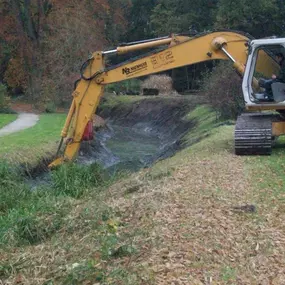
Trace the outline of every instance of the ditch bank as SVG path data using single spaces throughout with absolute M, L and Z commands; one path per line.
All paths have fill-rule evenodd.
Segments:
M 100 163 L 104 168 L 117 170 L 126 169 L 135 171 L 141 168 L 150 166 L 157 161 L 171 156 L 182 147 L 183 136 L 187 133 L 194 127 L 195 123 L 185 119 L 186 114 L 195 108 L 198 103 L 196 98 L 193 102 L 193 97 L 189 98 L 180 96 L 174 97 L 160 97 L 144 99 L 133 102 L 113 104 L 109 106 L 108 101 L 102 104 L 97 113 L 101 117 L 107 121 L 106 127 L 97 132 L 95 140 L 90 143 L 83 143 L 79 157 L 79 162 L 85 164 L 90 164 L 96 162 Z

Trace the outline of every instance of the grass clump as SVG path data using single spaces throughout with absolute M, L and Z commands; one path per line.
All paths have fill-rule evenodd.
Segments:
M 29 199 L 31 193 L 24 184 L 23 178 L 22 176 L 15 167 L 11 167 L 7 162 L 2 162 L 0 165 L 0 195 L 1 199 L 0 200 L 0 214 L 6 214 L 10 209 L 17 208 L 21 202 L 21 201 Z
M 10 108 L 10 98 L 8 97 L 8 93 L 6 85 L 0 83 L 0 113 L 13 113 L 11 109 Z
M 49 238 L 58 231 L 61 227 L 63 223 L 63 217 L 64 217 L 62 208 L 64 204 L 61 204 L 60 207 L 40 203 L 43 209 L 36 207 L 32 208 L 32 205 L 27 203 L 26 206 L 30 207 L 29 209 L 25 209 L 22 207 L 17 210 L 10 211 L 8 215 L 0 219 L 1 230 L 0 235 L 0 240 L 2 245 L 11 246 L 20 246 L 37 244 L 44 241 Z M 53 212 L 47 212 L 47 208 L 51 210 Z
M 63 199 L 56 197 L 45 191 L 37 191 L 33 192 L 25 185 L 18 184 L 13 196 L 9 199 L 6 194 L 3 198 L 3 192 L 1 192 L 1 199 L 3 204 L 6 202 L 5 212 L 0 216 L 0 247 L 5 247 L 29 245 L 36 244 L 45 240 L 53 235 L 61 227 L 64 217 L 68 211 L 68 201 L 64 201 Z M 16 200 L 16 204 L 9 203 L 12 199 L 16 199 L 15 195 L 17 192 L 22 195 Z
M 22 243 L 27 244 L 27 243 L 32 244 L 43 239 L 43 238 L 49 230 L 49 227 L 47 223 L 41 222 L 42 217 L 37 210 L 41 211 L 47 208 L 46 204 L 42 209 L 43 204 L 41 202 L 42 195 L 38 193 L 32 192 L 24 182 L 24 178 L 21 172 L 17 169 L 12 167 L 5 162 L 1 162 L 0 165 L 0 238 L 0 244 L 7 244 L 18 245 Z M 37 207 L 41 204 L 41 208 Z
M 105 181 L 104 174 L 102 170 L 99 165 L 95 164 L 88 166 L 84 166 L 71 163 L 72 164 L 66 164 L 59 167 L 56 171 L 52 172 L 53 190 L 56 195 L 66 195 L 75 198 L 80 198 L 87 190 L 91 188 L 103 186 Z
M 21 171 L 5 162 L 0 162 L 0 246 L 19 246 L 35 244 L 39 243 L 49 238 L 60 230 L 64 223 L 64 218 L 70 210 L 72 199 L 79 199 L 89 191 L 98 189 L 105 185 L 108 178 L 98 165 L 82 166 L 71 164 L 65 165 L 55 170 L 51 175 L 51 185 L 39 186 L 31 191 L 31 187 L 26 183 L 25 178 Z
M 105 274 L 104 270 L 96 268 L 96 263 L 93 261 L 89 261 L 82 264 L 74 264 L 71 271 L 65 278 L 62 283 L 63 285 L 76 284 L 82 284 L 82 282 L 91 282 L 95 281 L 99 282 L 103 280 L 105 275 Z

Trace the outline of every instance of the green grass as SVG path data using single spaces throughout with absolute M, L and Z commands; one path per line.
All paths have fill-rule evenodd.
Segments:
M 219 120 L 215 111 L 210 107 L 206 105 L 201 105 L 196 108 L 185 116 L 185 119 L 195 121 L 196 125 L 184 138 L 184 142 L 188 145 L 190 145 L 199 141 L 209 136 L 215 134 L 218 130 L 219 132 L 218 128 L 219 126 L 228 125 L 232 125 L 235 123 L 232 121 L 227 121 Z
M 147 197 L 138 198 L 144 192 L 151 196 L 151 184 L 157 190 L 163 184 L 155 184 L 162 180 L 164 185 L 174 179 L 179 183 L 188 177 L 183 174 L 183 164 L 190 167 L 191 163 L 204 169 L 198 162 L 204 161 L 205 167 L 214 160 L 216 164 L 210 171 L 217 171 L 221 164 L 226 165 L 224 154 L 229 159 L 238 160 L 238 167 L 245 167 L 244 171 L 249 182 L 248 186 L 253 187 L 253 193 L 248 194 L 248 201 L 257 205 L 258 211 L 256 215 L 233 214 L 230 211 L 231 204 L 226 204 L 227 208 L 226 212 L 235 222 L 252 226 L 259 219 L 267 223 L 277 212 L 271 209 L 283 209 L 285 189 L 285 149 L 274 148 L 272 156 L 244 157 L 237 158 L 233 155 L 234 127 L 231 122 L 218 121 L 214 112 L 208 106 L 200 106 L 188 114 L 185 119 L 194 121 L 196 125 L 183 140 L 188 146 L 171 158 L 158 162 L 145 174 L 141 173 L 145 180 L 140 185 L 139 174 L 135 174 L 132 185 L 124 192 L 127 199 L 126 209 L 121 209 L 119 202 L 117 207 L 110 208 L 108 200 L 118 201 L 124 198 L 115 193 L 125 185 L 120 182 L 107 191 L 103 191 L 107 184 L 113 183 L 114 179 L 108 180 L 97 166 L 83 167 L 72 164 L 63 166 L 51 174 L 53 185 L 43 189 L 39 188 L 35 191 L 30 191 L 22 177 L 18 175 L 15 169 L 4 163 L 0 165 L 0 243 L 14 258 L 5 257 L 6 263 L 0 264 L 0 277 L 4 279 L 17 276 L 17 272 L 29 276 L 34 276 L 29 261 L 34 260 L 35 264 L 48 264 L 39 277 L 46 276 L 46 271 L 52 275 L 51 280 L 56 280 L 61 284 L 81 284 L 91 282 L 106 284 L 141 284 L 140 273 L 145 268 L 133 268 L 128 264 L 144 256 L 138 240 L 142 238 L 142 244 L 147 245 L 146 238 L 138 236 L 145 234 L 144 221 L 150 215 L 149 219 L 152 220 L 151 212 L 145 209 L 137 222 L 143 233 L 139 233 L 138 228 L 133 229 L 130 221 L 138 209 L 137 205 Z M 209 203 L 211 212 L 218 208 L 231 197 L 234 206 L 239 204 L 228 190 L 217 183 L 213 174 L 213 179 L 190 198 L 195 200 L 194 196 L 203 198 L 199 203 L 204 204 L 217 197 L 213 204 Z M 217 268 L 219 279 L 224 284 L 235 284 L 241 270 L 238 264 L 222 263 Z M 34 135 L 37 141 L 45 142 L 56 138 L 63 122 L 54 115 L 43 115 L 41 124 L 51 131 L 50 121 L 58 120 L 58 126 L 51 133 L 47 132 L 42 138 Z M 33 129 L 22 139 L 25 146 L 33 145 Z M 18 264 L 17 249 L 26 259 L 26 264 Z M 151 280 L 153 273 L 148 271 L 145 264 L 148 277 L 146 284 L 153 284 Z M 24 246 L 41 244 L 38 250 L 45 249 L 37 254 L 35 247 Z M 50 255 L 55 256 L 56 260 L 55 264 L 50 263 Z M 196 237 L 189 234 L 190 230 L 186 232 L 190 241 Z M 232 178 L 228 176 L 218 182 L 223 183 Z M 277 147 L 284 145 L 284 139 L 280 139 Z M 214 252 L 210 254 L 206 251 L 205 256 L 215 256 Z M 218 218 L 223 217 L 223 213 L 218 210 Z M 17 149 L 17 144 L 9 150 Z M 201 175 L 202 185 L 205 177 Z M 164 195 L 159 202 L 163 204 Z M 264 211 L 258 210 L 264 206 Z M 220 257 L 227 258 L 226 254 Z
M 258 198 L 267 200 L 268 202 L 277 200 L 283 202 L 285 201 L 284 194 L 285 196 L 285 137 L 280 137 L 277 142 L 274 148 L 273 146 L 272 154 L 269 156 L 255 156 L 247 157 L 246 160 L 247 170 L 252 179 L 258 187 L 258 191 L 262 195 Z
M 152 167 L 152 177 L 158 177 L 166 175 L 170 173 L 184 160 L 194 154 L 200 157 L 208 156 L 208 152 L 214 152 L 219 150 L 228 149 L 231 145 L 233 141 L 233 129 L 232 122 L 224 122 L 217 119 L 216 112 L 207 105 L 200 105 L 186 115 L 184 119 L 193 121 L 195 125 L 183 138 L 182 144 L 185 148 L 172 157 L 157 163 Z M 220 136 L 222 132 L 224 136 Z
M 66 116 L 65 114 L 42 114 L 38 123 L 34 127 L 15 133 L 5 136 L 0 138 L 0 146 L 1 144 L 0 154 L 8 153 L 15 151 L 23 151 L 23 149 L 32 149 L 35 147 L 37 147 L 55 140 L 59 139 L 61 130 L 63 126 Z
M 119 177 L 110 177 L 96 165 L 86 166 L 79 166 L 75 164 L 67 164 L 53 171 L 50 186 L 39 187 L 31 191 L 20 172 L 3 162 L 0 165 L 0 250 L 2 257 L 10 251 L 29 251 L 29 247 L 51 242 L 53 244 L 61 243 L 62 253 L 70 251 L 69 245 L 73 241 L 63 237 L 74 236 L 78 241 L 78 253 L 65 260 L 64 265 L 60 270 L 55 263 L 55 275 L 51 276 L 61 282 L 58 284 L 81 284 L 88 281 L 97 282 L 103 281 L 107 284 L 125 284 L 133 285 L 138 284 L 136 275 L 130 272 L 122 266 L 117 266 L 110 271 L 104 265 L 119 259 L 128 258 L 138 251 L 132 244 L 130 238 L 118 233 L 118 229 L 123 225 L 118 210 L 109 208 L 104 202 L 109 194 L 103 190 Z M 0 264 L 0 276 L 3 281 L 15 273 L 32 269 L 26 261 L 16 262 L 1 259 Z M 91 246 L 86 252 L 86 244 Z M 84 258 L 80 255 L 83 250 Z M 37 250 L 32 252 L 37 255 Z
M 104 97 L 106 100 L 101 103 L 100 106 L 101 109 L 106 109 L 106 108 L 110 109 L 116 106 L 128 107 L 126 106 L 133 103 L 147 98 L 149 99 L 152 97 L 148 96 L 138 96 L 122 95 L 118 96 L 110 94 L 106 94 Z M 156 97 L 155 95 L 154 97 Z
M 44 159 L 48 159 L 56 153 L 57 145 L 60 139 L 60 135 L 66 116 L 65 114 L 42 114 L 39 121 L 34 127 L 15 133 L 0 138 L 0 160 L 2 159 L 8 160 L 14 164 L 26 165 L 27 170 L 34 167 Z
M 70 207 L 69 203 L 70 199 L 82 197 L 91 191 L 102 188 L 109 181 L 111 181 L 97 165 L 85 166 L 81 166 L 73 164 L 67 164 L 53 171 L 49 185 L 39 186 L 31 191 L 30 186 L 25 181 L 25 179 L 21 171 L 4 162 L 0 162 L 0 246 L 17 246 L 38 243 L 48 238 L 59 230 L 62 225 L 64 216 L 67 214 Z
M 159 170 L 163 172 L 171 171 L 171 168 L 179 164 L 183 156 L 185 158 L 194 153 L 200 159 L 209 155 L 209 153 L 218 153 L 226 151 L 227 152 L 234 153 L 234 121 L 218 121 L 214 111 L 207 106 L 203 105 L 198 107 L 187 115 L 186 118 L 195 121 L 196 125 L 184 138 L 184 143 L 191 146 L 178 153 L 172 158 L 158 163 L 152 169 Z M 273 148 L 271 156 L 243 156 L 245 167 L 245 172 L 248 178 L 256 188 L 256 193 L 251 194 L 257 202 L 265 199 L 269 203 L 276 201 L 285 201 L 284 194 L 285 196 L 285 136 L 279 138 Z
M 216 116 L 214 111 L 209 107 L 205 105 L 203 105 L 196 108 L 185 116 L 185 119 L 193 121 L 196 125 L 196 127 L 188 133 L 184 139 L 184 141 L 190 144 L 199 140 L 211 134 L 215 125 L 217 122 Z
M 13 121 L 17 118 L 17 115 L 15 114 L 0 114 L 0 128 L 1 128 Z

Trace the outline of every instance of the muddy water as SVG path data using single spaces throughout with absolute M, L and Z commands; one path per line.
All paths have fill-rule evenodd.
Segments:
M 151 165 L 166 149 L 173 144 L 167 144 L 156 134 L 148 127 L 141 129 L 126 127 L 110 123 L 109 122 L 107 131 L 106 129 L 97 133 L 96 140 L 90 144 L 85 143 L 81 151 L 79 158 L 79 163 L 88 164 L 97 162 L 105 168 L 111 169 L 126 169 L 135 171 L 141 168 Z
M 84 143 L 79 156 L 79 162 L 85 164 L 89 164 L 97 162 L 107 169 L 114 170 L 118 170 L 125 169 L 135 171 L 141 168 L 149 166 L 158 160 L 163 159 L 172 155 L 181 147 L 181 142 L 184 135 L 193 127 L 194 123 L 183 119 L 185 115 L 193 106 L 182 98 L 176 98 L 167 100 L 163 99 L 148 100 L 144 100 L 126 107 L 117 106 L 109 110 L 103 110 L 99 113 L 102 117 L 107 118 L 108 123 L 106 128 L 96 133 L 96 139 L 90 143 Z

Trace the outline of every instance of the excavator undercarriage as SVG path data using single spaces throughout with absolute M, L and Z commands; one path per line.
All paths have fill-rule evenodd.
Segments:
M 272 147 L 274 143 L 278 137 L 285 134 L 285 117 L 281 114 L 268 113 L 254 112 L 247 112 L 239 116 L 236 122 L 235 131 L 235 153 L 238 155 L 270 155 L 272 151 Z
M 262 155 L 271 154 L 272 144 L 272 122 L 275 118 L 275 116 L 271 114 L 266 115 L 262 113 L 245 113 L 238 117 L 236 124 L 235 131 L 235 153 L 238 155 Z

